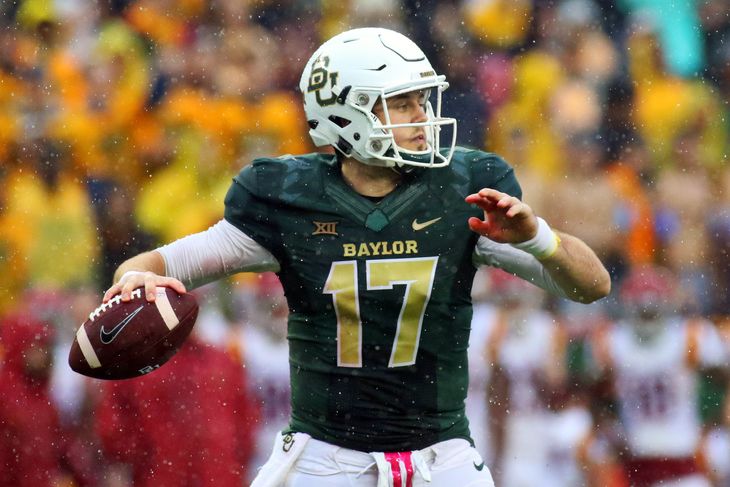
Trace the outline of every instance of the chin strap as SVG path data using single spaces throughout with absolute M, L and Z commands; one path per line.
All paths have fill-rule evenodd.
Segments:
M 416 166 L 412 166 L 408 165 L 396 166 L 390 166 L 389 169 L 390 169 L 398 174 L 403 176 L 408 175 L 415 173 L 417 169 L 420 169 Z
M 401 150 L 397 152 L 403 160 L 410 162 L 415 162 L 424 165 L 426 165 L 432 162 L 432 158 L 431 153 L 425 154 L 415 154 L 407 151 Z M 415 166 L 410 166 L 407 164 L 402 164 L 402 166 L 409 167 L 417 167 Z M 437 160 L 436 153 L 433 157 L 433 162 Z

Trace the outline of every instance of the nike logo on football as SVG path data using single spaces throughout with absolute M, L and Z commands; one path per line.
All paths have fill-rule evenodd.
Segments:
M 482 471 L 482 470 L 484 467 L 484 463 L 482 460 L 482 463 L 478 465 L 474 462 L 473 461 L 474 466 L 477 471 Z
M 100 332 L 100 339 L 103 344 L 108 344 L 112 342 L 118 335 L 144 307 L 144 305 L 141 305 L 129 315 L 116 325 L 109 331 L 106 331 L 102 325 Z
M 415 218 L 412 223 L 412 227 L 414 231 L 418 231 L 423 229 L 435 223 L 441 219 L 443 217 L 440 217 L 420 223 Z

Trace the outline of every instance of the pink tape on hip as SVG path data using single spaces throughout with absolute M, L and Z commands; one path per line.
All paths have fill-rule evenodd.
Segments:
M 394 487 L 412 487 L 414 469 L 412 461 L 412 452 L 408 451 L 409 452 L 388 452 L 384 453 L 385 459 L 390 463 Z

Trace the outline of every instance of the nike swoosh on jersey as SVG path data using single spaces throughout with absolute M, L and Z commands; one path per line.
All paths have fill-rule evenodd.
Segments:
M 414 231 L 418 231 L 423 229 L 435 223 L 441 219 L 443 218 L 442 217 L 440 217 L 420 223 L 415 218 L 412 223 L 412 227 Z
M 474 462 L 473 461 L 474 466 L 477 471 L 482 471 L 482 470 L 484 467 L 485 463 L 483 461 L 482 463 L 478 465 Z
M 141 305 L 131 313 L 125 318 L 116 325 L 109 331 L 106 331 L 102 325 L 100 332 L 100 339 L 103 344 L 108 344 L 112 342 L 118 335 L 144 307 L 144 305 Z

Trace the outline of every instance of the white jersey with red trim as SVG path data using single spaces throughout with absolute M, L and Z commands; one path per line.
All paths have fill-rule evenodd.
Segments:
M 615 377 L 616 392 L 622 420 L 631 452 L 638 457 L 662 457 L 675 458 L 692 456 L 697 449 L 701 433 L 701 427 L 698 406 L 698 368 L 721 365 L 727 360 L 719 337 L 711 323 L 671 319 L 649 339 L 641 339 L 632 326 L 621 322 L 610 329 L 607 336 L 606 352 Z
M 586 485 L 584 473 L 577 460 L 577 451 L 582 440 L 590 433 L 592 426 L 591 414 L 586 407 L 577 404 L 565 408 L 553 414 L 550 422 L 548 447 L 548 475 L 543 481 L 534 483 L 542 487 L 577 487 Z
M 544 383 L 547 366 L 553 363 L 556 325 L 551 315 L 543 312 L 534 311 L 521 317 L 513 316 L 507 326 L 506 334 L 499 345 L 496 359 L 499 366 L 507 373 L 510 385 L 509 395 L 510 415 L 530 415 L 534 413 L 541 413 L 547 409 L 541 390 Z
M 506 376 L 508 387 L 508 412 L 505 418 L 504 442 L 501 453 L 501 485 L 505 487 L 526 487 L 538 485 L 551 487 L 564 486 L 564 468 L 556 469 L 556 462 L 563 464 L 565 458 L 556 452 L 563 449 L 555 443 L 554 433 L 558 416 L 550 410 L 547 401 L 551 392 L 549 387 L 548 370 L 559 362 L 556 351 L 557 326 L 552 316 L 545 312 L 532 310 L 522 315 L 512 314 L 506 319 L 497 314 L 490 338 L 495 355 L 495 363 Z

